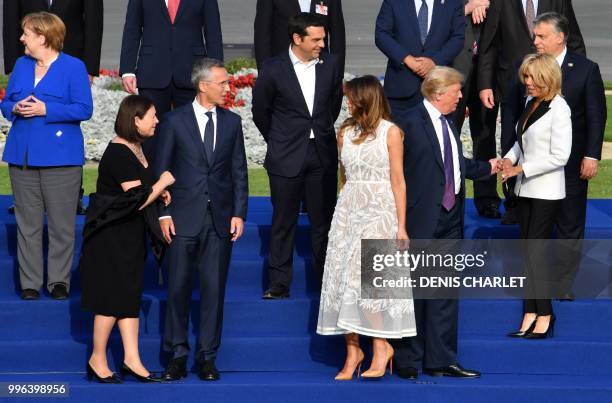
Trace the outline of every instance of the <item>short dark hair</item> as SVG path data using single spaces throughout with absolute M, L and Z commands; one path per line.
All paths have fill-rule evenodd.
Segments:
M 115 133 L 122 138 L 129 142 L 137 142 L 141 143 L 146 139 L 139 134 L 139 133 L 135 123 L 135 117 L 142 119 L 147 112 L 154 106 L 153 102 L 147 97 L 139 95 L 129 95 L 123 99 L 119 107 L 114 127 Z
M 298 35 L 302 38 L 308 35 L 307 30 L 308 27 L 326 27 L 326 19 L 321 15 L 313 13 L 302 12 L 290 18 L 288 22 L 288 31 L 291 44 L 294 33 Z
M 540 23 L 547 23 L 552 25 L 555 29 L 557 33 L 563 33 L 564 35 L 565 42 L 567 42 L 569 35 L 569 22 L 567 18 L 563 15 L 556 12 L 546 12 L 538 15 L 534 21 L 534 27 Z

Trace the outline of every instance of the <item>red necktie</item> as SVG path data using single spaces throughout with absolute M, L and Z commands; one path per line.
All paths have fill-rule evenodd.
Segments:
M 180 0 L 168 0 L 168 10 L 171 22 L 174 24 L 174 23 L 177 13 L 179 6 Z

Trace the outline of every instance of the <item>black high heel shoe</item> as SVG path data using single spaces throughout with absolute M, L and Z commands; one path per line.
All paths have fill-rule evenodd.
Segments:
M 520 331 L 512 332 L 507 334 L 508 337 L 517 338 L 524 338 L 533 331 L 536 325 L 537 317 L 536 317 L 530 325 L 527 330 L 523 331 L 518 330 Z
M 532 332 L 525 336 L 526 339 L 545 339 L 550 337 L 551 339 L 554 335 L 554 328 L 556 320 L 556 319 L 555 315 L 552 315 L 547 329 L 545 333 L 540 333 Z
M 126 379 L 125 378 L 126 375 L 130 375 L 140 382 L 161 382 L 163 378 L 153 375 L 153 373 L 149 371 L 149 375 L 145 377 L 136 373 L 132 370 L 124 363 L 123 363 L 120 371 L 121 373 L 122 378 Z
M 121 379 L 119 379 L 115 373 L 108 377 L 103 378 L 99 376 L 91 366 L 88 362 L 87 364 L 86 370 L 88 379 L 90 382 L 93 378 L 94 379 L 99 383 L 110 384 L 117 384 L 122 383 Z

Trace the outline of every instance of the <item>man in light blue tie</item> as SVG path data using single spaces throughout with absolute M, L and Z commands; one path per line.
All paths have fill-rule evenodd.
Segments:
M 391 106 L 393 119 L 397 120 L 423 99 L 419 90 L 424 77 L 436 66 L 449 66 L 463 47 L 465 34 L 464 5 L 462 0 L 384 0 L 377 18 L 375 36 L 376 46 L 389 58 L 386 71 L 384 89 Z

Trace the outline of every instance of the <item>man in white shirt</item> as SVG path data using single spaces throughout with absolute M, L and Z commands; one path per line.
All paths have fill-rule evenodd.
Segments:
M 188 329 L 193 272 L 198 271 L 200 280 L 200 323 L 195 356 L 198 375 L 202 380 L 216 380 L 220 378 L 214 362 L 220 345 L 225 284 L 233 244 L 242 234 L 247 210 L 248 190 L 247 169 L 241 121 L 238 115 L 221 107 L 229 87 L 228 74 L 221 61 L 205 58 L 195 62 L 192 75 L 194 87 L 199 91 L 194 101 L 168 113 L 159 130 L 160 141 L 155 166 L 156 175 L 168 170 L 175 178 L 175 186 L 170 189 L 173 202 L 160 213 L 160 225 L 165 238 L 170 245 L 167 258 L 168 270 L 168 298 L 163 350 L 171 356 L 164 377 L 166 381 L 176 380 L 186 376 L 186 362 L 189 354 Z
M 263 298 L 268 299 L 288 298 L 292 276 L 294 241 L 300 202 L 304 196 L 309 216 L 315 271 L 319 282 L 322 277 L 329 228 L 335 204 L 338 162 L 334 123 L 339 113 L 341 100 L 341 84 L 336 56 L 323 51 L 325 44 L 325 19 L 313 13 L 301 13 L 289 20 L 289 29 L 292 34 L 292 45 L 281 54 L 265 61 L 253 91 L 253 120 L 267 143 L 267 152 L 264 165 L 269 175 L 273 211 L 268 268 L 269 289 L 265 292 Z

